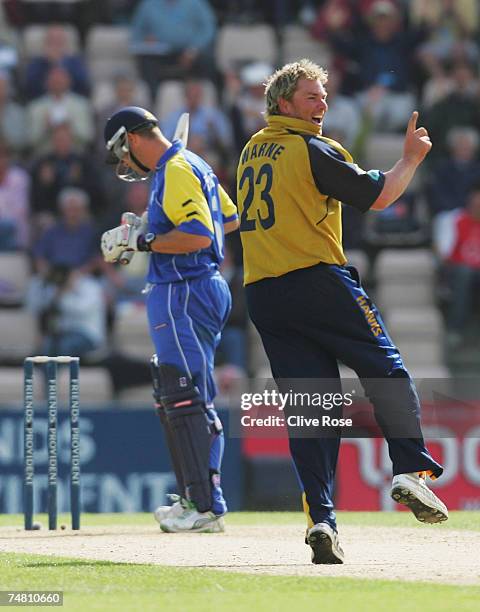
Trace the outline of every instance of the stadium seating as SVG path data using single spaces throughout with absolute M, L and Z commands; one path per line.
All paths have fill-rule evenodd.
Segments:
M 147 363 L 152 355 L 153 351 L 148 329 L 145 305 L 133 303 L 135 304 L 126 304 L 117 309 L 117 317 L 115 322 L 114 337 L 114 346 L 118 348 L 124 355 L 144 359 Z
M 423 280 L 432 276 L 435 269 L 435 261 L 432 252 L 428 249 L 414 249 L 408 250 L 386 249 L 379 255 L 377 266 L 377 277 L 383 281 L 393 280 L 414 283 L 419 280 Z
M 389 331 L 395 337 L 399 336 L 414 341 L 418 339 L 423 341 L 438 340 L 441 336 L 443 332 L 443 324 L 441 315 L 437 308 L 429 306 L 416 308 L 406 306 L 403 308 L 393 308 L 389 310 L 387 320 Z
M 92 93 L 92 103 L 95 111 L 99 112 L 113 104 L 115 100 L 114 85 L 112 78 L 116 75 L 110 75 L 108 80 L 95 81 Z M 136 97 L 136 101 L 138 105 L 146 108 L 150 108 L 150 95 L 148 87 L 144 81 L 137 78 L 136 81 L 136 88 L 135 93 Z
M 104 402 L 110 402 L 112 399 L 112 389 L 110 377 L 106 369 L 99 367 L 81 367 L 80 374 L 80 393 L 81 407 L 98 405 Z M 59 390 L 59 397 L 67 398 L 68 394 L 69 375 L 67 368 L 61 368 L 59 376 L 58 388 Z
M 122 58 L 116 59 L 93 59 L 89 60 L 88 65 L 92 82 L 94 85 L 103 81 L 112 79 L 115 75 L 127 73 L 130 74 L 137 74 L 136 65 L 132 57 L 126 59 Z
M 331 61 L 331 54 L 326 46 L 317 40 L 313 39 L 307 30 L 301 26 L 296 25 L 286 26 L 283 32 L 283 41 L 281 51 L 282 63 L 297 61 L 304 58 L 310 59 L 323 67 L 328 68 Z
M 127 59 L 130 57 L 129 48 L 129 29 L 125 27 L 102 25 L 96 25 L 91 27 L 88 33 L 86 41 L 86 53 L 87 59 L 91 61 L 97 59 Z
M 128 28 L 116 26 L 95 25 L 89 30 L 86 41 L 86 57 L 91 74 L 93 83 L 99 83 L 105 80 L 109 80 L 117 74 L 127 73 L 137 75 L 135 60 L 129 52 L 129 32 Z
M 257 25 L 226 25 L 219 31 L 217 43 L 217 63 L 222 70 L 233 69 L 236 65 L 252 61 L 260 61 L 276 64 L 278 54 L 275 33 L 273 27 L 266 24 L 259 24 Z
M 6 252 L 0 254 L 0 306 L 5 306 L 18 305 L 22 303 L 26 292 L 30 276 L 30 266 L 28 256 L 22 252 Z
M 359 273 L 361 278 L 367 277 L 368 269 L 368 259 L 364 252 L 359 249 L 353 249 L 345 252 L 345 255 L 348 261 L 348 265 L 354 266 Z
M 391 333 L 403 352 L 408 366 L 416 369 L 428 366 L 434 372 L 443 372 L 441 350 L 444 332 L 442 320 L 434 301 L 434 261 L 429 249 L 400 250 L 384 249 L 377 258 L 378 289 L 375 296 Z M 288 25 L 277 31 L 266 23 L 227 23 L 218 30 L 216 56 L 218 67 L 223 71 L 239 67 L 250 61 L 268 62 L 274 66 L 307 57 L 328 68 L 331 63 L 331 54 L 326 44 L 312 38 L 306 28 L 300 25 Z M 1 338 L 0 345 L 0 358 L 18 360 L 33 351 L 36 331 L 32 316 L 21 308 L 11 309 L 22 304 L 30 274 L 29 259 L 24 253 L 1 253 L 0 258 L 0 305 L 9 307 L 0 311 Z M 114 102 L 113 79 L 117 74 L 138 75 L 135 59 L 129 49 L 130 31 L 128 26 L 92 24 L 85 37 L 84 55 L 92 77 L 92 101 L 96 112 L 104 109 Z M 144 308 L 134 305 L 120 309 L 114 332 L 115 346 L 129 355 L 146 361 L 152 352 Z M 365 157 L 361 161 L 363 167 L 389 170 L 402 154 L 404 134 L 373 134 L 366 139 Z M 182 82 L 168 80 L 158 87 L 156 99 L 150 102 L 147 84 L 138 81 L 139 104 L 149 107 L 162 119 L 184 103 Z M 47 25 L 27 25 L 19 36 L 19 52 L 23 62 L 42 52 Z M 270 377 L 270 368 L 257 332 L 250 325 L 249 336 L 251 342 L 249 368 L 256 376 Z M 361 250 L 348 253 L 349 261 L 359 269 L 363 278 L 368 271 L 368 260 Z M 72 53 L 82 53 L 78 30 L 73 25 L 64 25 Z M 205 104 L 217 104 L 217 93 L 212 83 L 205 80 Z M 122 392 L 122 402 L 137 394 L 136 388 Z M 140 395 L 149 401 L 150 389 L 145 388 Z M 100 395 L 107 395 L 106 386 L 99 383 Z M 422 176 L 416 175 L 413 187 L 420 183 Z M 366 229 L 368 234 L 370 220 L 367 215 Z
M 82 410 L 86 407 L 95 407 L 101 404 L 112 400 L 112 393 L 110 379 L 106 370 L 102 368 L 81 368 L 80 379 L 80 397 Z M 0 408 L 20 408 L 23 402 L 23 367 L 12 368 L 0 367 L 0 381 L 1 397 Z M 68 391 L 69 379 L 68 368 L 64 367 L 59 370 L 57 391 L 60 408 L 66 405 L 68 398 Z M 36 370 L 34 381 L 34 396 L 37 407 L 44 398 L 44 380 L 40 374 L 40 370 Z
M 22 40 L 22 55 L 27 59 L 42 54 L 44 49 L 44 40 L 46 32 L 50 26 L 46 25 L 35 24 L 27 26 L 23 31 Z M 68 45 L 68 50 L 72 53 L 78 53 L 80 49 L 80 44 L 78 32 L 72 25 L 62 24 L 66 34 Z
M 381 310 L 387 326 L 395 344 L 399 347 L 406 365 L 414 375 L 427 366 L 430 373 L 444 374 L 442 348 L 443 324 L 435 304 L 434 291 L 434 279 L 435 261 L 430 249 L 416 249 L 406 250 L 386 249 L 380 253 L 377 263 L 377 272 L 378 284 L 376 300 Z
M 0 361 L 14 362 L 19 360 L 28 355 L 32 355 L 34 350 L 36 338 L 36 320 L 34 316 L 25 309 L 0 309 L 0 327 L 1 331 L 0 352 Z
M 167 80 L 159 85 L 157 91 L 155 105 L 155 114 L 160 119 L 165 119 L 170 113 L 183 107 L 185 105 L 183 91 L 184 88 L 182 82 L 173 80 Z M 204 95 L 204 104 L 207 106 L 217 106 L 217 96 L 213 82 L 206 80 L 202 80 Z
M 130 408 L 145 405 L 151 405 L 153 401 L 152 398 L 152 387 L 151 383 L 146 385 L 136 386 L 120 391 L 116 399 L 116 404 L 120 409 L 121 407 Z
M 378 287 L 376 293 L 376 301 L 381 309 L 389 312 L 394 309 L 408 307 L 412 308 L 410 315 L 421 313 L 420 307 L 434 307 L 434 296 L 433 289 L 435 266 L 435 261 L 432 252 L 426 248 L 420 249 L 383 249 L 378 256 L 375 275 L 378 281 Z
M 368 169 L 373 168 L 383 171 L 389 170 L 402 156 L 404 139 L 404 135 L 394 134 L 373 134 L 368 138 L 365 155 L 364 167 Z
M 271 372 L 268 360 L 260 337 L 257 331 L 251 322 L 249 320 L 247 329 L 248 337 L 248 344 L 249 348 L 248 365 L 249 369 L 255 378 L 271 378 Z

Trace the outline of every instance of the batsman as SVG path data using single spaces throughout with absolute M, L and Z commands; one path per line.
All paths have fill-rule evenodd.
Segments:
M 150 333 L 155 349 L 151 364 L 155 401 L 167 441 L 180 495 L 172 496 L 174 504 L 156 509 L 155 515 L 163 532 L 219 532 L 224 530 L 223 515 L 228 511 L 219 480 L 224 447 L 222 426 L 214 407 L 216 389 L 213 374 L 215 351 L 231 308 L 231 295 L 227 284 L 218 270 L 224 254 L 224 235 L 238 228 L 236 208 L 208 164 L 198 156 L 185 148 L 188 131 L 188 115 L 182 116 L 172 143 L 159 130 L 157 117 L 141 107 L 125 107 L 108 119 L 104 133 L 108 163 L 115 165 L 118 178 L 126 181 L 153 180 L 147 211 L 141 218 L 131 213 L 125 213 L 119 226 L 104 233 L 100 242 L 105 261 L 127 263 L 137 250 L 151 254 L 147 276 L 146 301 Z

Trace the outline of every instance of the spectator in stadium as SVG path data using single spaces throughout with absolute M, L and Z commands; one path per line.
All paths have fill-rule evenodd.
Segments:
M 264 91 L 266 78 L 272 71 L 272 67 L 264 62 L 255 62 L 245 66 L 238 75 L 234 72 L 227 73 L 226 77 L 227 87 L 227 93 L 230 109 L 231 122 L 233 127 L 236 150 L 240 154 L 246 142 L 252 135 L 266 126 L 264 115 Z
M 115 200 L 109 201 L 109 206 L 104 207 L 104 209 L 98 217 L 99 226 L 102 232 L 112 227 L 113 224 L 118 221 L 124 212 L 132 212 L 141 217 L 147 208 L 149 200 L 149 187 L 148 182 L 124 182 L 126 183 L 126 187 L 122 197 Z M 109 268 L 113 268 L 113 266 L 106 266 Z
M 13 152 L 19 153 L 23 150 L 26 144 L 26 137 L 25 112 L 22 106 L 12 99 L 12 87 L 11 80 L 7 72 L 0 70 L 0 131 L 5 141 Z
M 43 53 L 32 58 L 25 67 L 24 90 L 30 100 L 46 94 L 48 74 L 53 66 L 61 66 L 68 72 L 71 82 L 72 91 L 77 94 L 88 96 L 90 92 L 89 78 L 86 65 L 82 56 L 74 53 L 70 46 L 68 34 L 64 26 L 57 24 L 48 27 L 45 33 Z
M 98 112 L 98 124 L 103 125 L 100 120 L 104 117 L 105 121 L 119 109 L 126 106 L 148 106 L 151 102 L 149 94 L 146 84 L 133 75 L 125 72 L 120 72 L 113 77 L 111 95 L 97 103 L 96 108 Z
M 329 110 L 325 117 L 324 123 L 323 134 L 328 137 L 339 142 L 349 149 L 354 145 L 360 129 L 361 123 L 361 116 L 359 107 L 354 98 L 342 95 L 340 92 L 341 86 L 341 76 L 339 72 L 330 72 L 326 88 L 328 95 L 328 104 Z
M 148 254 L 139 252 L 127 266 L 119 264 L 111 265 L 101 260 L 102 272 L 105 278 L 106 292 L 113 310 L 121 303 L 145 301 L 141 292 L 145 286 L 145 277 L 149 259 Z M 101 227 L 102 231 L 113 226 L 125 211 L 133 212 L 140 218 L 147 208 L 150 193 L 149 186 L 146 182 L 129 182 L 123 198 L 113 201 L 112 205 L 102 219 Z
M 220 23 L 229 23 L 252 24 L 260 22 L 268 23 L 278 28 L 282 27 L 293 21 L 297 18 L 301 23 L 308 22 L 311 14 L 313 13 L 312 20 L 316 14 L 311 4 L 317 4 L 323 0 L 210 0 L 210 3 L 214 9 Z
M 245 374 L 247 370 L 247 312 L 243 284 L 243 268 L 235 265 L 233 254 L 227 240 L 225 247 L 225 257 L 221 267 L 222 274 L 228 283 L 232 296 L 232 308 L 229 319 L 222 333 L 222 337 L 218 349 L 218 357 L 224 365 L 233 365 L 241 372 Z
M 55 265 L 43 276 L 39 275 L 32 278 L 27 296 L 27 307 L 37 315 L 41 338 L 38 347 L 41 354 L 52 356 L 65 355 L 82 357 L 106 345 L 106 312 L 104 296 L 100 283 L 91 276 L 77 272 L 65 265 Z
M 359 37 L 347 30 L 343 30 L 331 32 L 328 39 L 334 51 L 339 54 L 349 63 L 356 66 L 358 92 L 358 99 L 364 111 L 371 115 L 376 131 L 395 131 L 403 129 L 415 105 L 415 97 L 411 91 L 410 72 L 417 46 L 423 40 L 425 33 L 420 30 L 403 29 L 400 11 L 392 1 L 380 0 L 371 4 L 365 16 L 367 30 Z
M 180 79 L 190 76 L 215 79 L 215 66 L 213 46 L 216 29 L 216 18 L 207 0 L 142 0 L 137 7 L 133 16 L 131 30 L 131 51 L 137 57 L 140 74 L 150 87 L 152 98 L 155 97 L 158 84 L 164 79 Z
M 95 0 L 23 0 L 19 9 L 20 17 L 23 23 L 40 23 L 51 24 L 54 19 L 56 23 L 69 23 L 76 27 L 83 39 L 91 24 L 96 21 L 100 12 L 99 7 L 103 2 L 98 2 Z
M 6 2 L 2 2 L 0 5 L 0 38 L 4 40 L 12 38 L 12 30 L 11 26 L 16 25 L 14 17 L 15 11 L 9 10 L 9 6 L 13 3 Z
M 161 128 L 166 137 L 172 139 L 177 122 L 182 113 L 188 112 L 190 116 L 189 141 L 189 149 L 211 161 L 212 157 L 218 161 L 212 165 L 217 167 L 219 161 L 225 162 L 229 155 L 233 142 L 231 125 L 224 113 L 217 105 L 204 103 L 205 94 L 203 81 L 189 79 L 184 86 L 184 105 L 168 115 L 162 123 Z
M 354 27 L 356 19 L 353 3 L 349 0 L 326 0 L 320 7 L 310 30 L 313 37 L 323 42 L 327 36 L 334 32 L 338 33 L 342 31 L 345 33 Z
M 71 79 L 66 69 L 58 65 L 51 68 L 48 73 L 46 94 L 28 104 L 27 108 L 28 118 L 28 133 L 30 137 L 30 146 L 38 151 L 46 148 L 49 134 L 54 127 L 61 123 L 70 122 L 75 143 L 82 148 L 91 143 L 94 135 L 94 125 L 91 104 L 88 99 L 71 91 Z
M 420 104 L 423 110 L 429 109 L 435 104 L 450 94 L 454 89 L 454 82 L 451 76 L 447 62 L 432 58 L 429 63 L 428 70 L 429 74 L 421 89 L 421 97 Z
M 12 163 L 8 146 L 5 142 L 0 142 L 0 251 L 7 251 L 27 248 L 29 237 L 29 194 L 30 180 L 27 172 L 20 167 Z
M 89 273 L 95 270 L 99 264 L 98 241 L 98 233 L 97 228 L 91 218 L 89 210 L 89 198 L 87 193 L 79 188 L 68 187 L 60 192 L 58 199 L 58 206 L 60 214 L 60 219 L 44 232 L 33 246 L 34 264 L 35 269 L 43 278 L 54 266 L 64 266 L 83 273 Z
M 9 21 L 7 17 L 8 13 L 6 10 L 5 2 L 0 3 L 0 71 L 5 72 L 14 80 L 15 80 L 19 57 L 18 56 L 16 33 L 10 26 Z
M 442 259 L 446 269 L 451 295 L 447 316 L 447 348 L 451 349 L 458 348 L 463 342 L 466 325 L 473 312 L 473 299 L 480 286 L 480 183 L 476 182 L 469 191 L 466 208 L 456 210 L 441 216 L 435 226 L 434 237 L 434 243 L 437 251 Z
M 431 162 L 448 153 L 447 142 L 447 135 L 454 126 L 470 126 L 480 131 L 480 82 L 478 78 L 476 67 L 463 61 L 455 63 L 451 71 L 451 75 L 453 82 L 453 88 L 451 92 L 423 112 L 425 124 L 435 145 L 432 149 Z
M 108 119 L 122 108 L 130 106 L 139 106 L 147 109 L 150 105 L 150 90 L 145 82 L 133 75 L 123 72 L 113 77 L 113 98 L 109 99 L 107 105 L 97 105 L 97 140 L 96 145 L 99 156 L 104 157 L 105 144 L 103 136 L 103 128 Z M 112 203 L 113 208 L 117 208 L 116 203 L 123 203 L 129 195 L 126 181 L 119 181 L 115 175 L 108 166 L 100 165 L 101 180 L 107 205 L 102 217 L 108 217 Z
M 107 23 L 115 25 L 127 25 L 130 23 L 132 15 L 136 5 L 138 4 L 138 0 L 103 0 L 98 7 L 101 11 L 101 21 Z
M 59 193 L 67 186 L 73 186 L 83 189 L 88 193 L 92 206 L 92 212 L 97 215 L 104 207 L 104 196 L 98 169 L 88 155 L 78 151 L 74 145 L 71 127 L 69 123 L 60 123 L 54 127 L 51 136 L 51 150 L 47 153 L 34 158 L 31 171 L 33 183 L 32 188 L 32 208 L 35 216 L 49 216 L 52 221 L 57 212 L 56 204 Z
M 464 126 L 451 128 L 447 135 L 448 155 L 433 163 L 428 178 L 428 185 L 427 192 L 430 210 L 432 215 L 451 210 L 465 207 L 468 194 L 472 185 L 477 182 L 480 175 L 480 162 L 478 158 L 479 140 L 479 133 L 473 127 Z
M 474 38 L 479 26 L 479 13 L 477 0 L 421 0 L 408 3 L 410 23 L 414 25 L 426 24 L 430 32 L 428 38 L 419 48 L 419 57 L 427 72 L 432 61 L 438 60 L 442 61 L 454 59 L 468 61 L 476 61 L 479 56 L 479 48 Z

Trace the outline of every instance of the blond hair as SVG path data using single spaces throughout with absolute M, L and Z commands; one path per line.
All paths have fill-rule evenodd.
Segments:
M 302 78 L 310 80 L 319 80 L 323 84 L 327 83 L 328 73 L 325 69 L 308 59 L 303 59 L 299 61 L 287 64 L 278 70 L 268 78 L 265 84 L 266 106 L 266 117 L 281 114 L 279 106 L 279 99 L 291 100 L 297 87 L 298 81 Z

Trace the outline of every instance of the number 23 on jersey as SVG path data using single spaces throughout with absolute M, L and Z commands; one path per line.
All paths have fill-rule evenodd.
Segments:
M 239 202 L 241 210 L 240 232 L 244 232 L 252 231 L 259 229 L 267 230 L 275 224 L 275 205 L 270 193 L 273 181 L 273 171 L 271 163 L 264 163 L 257 171 L 251 166 L 246 166 L 239 180 Z

